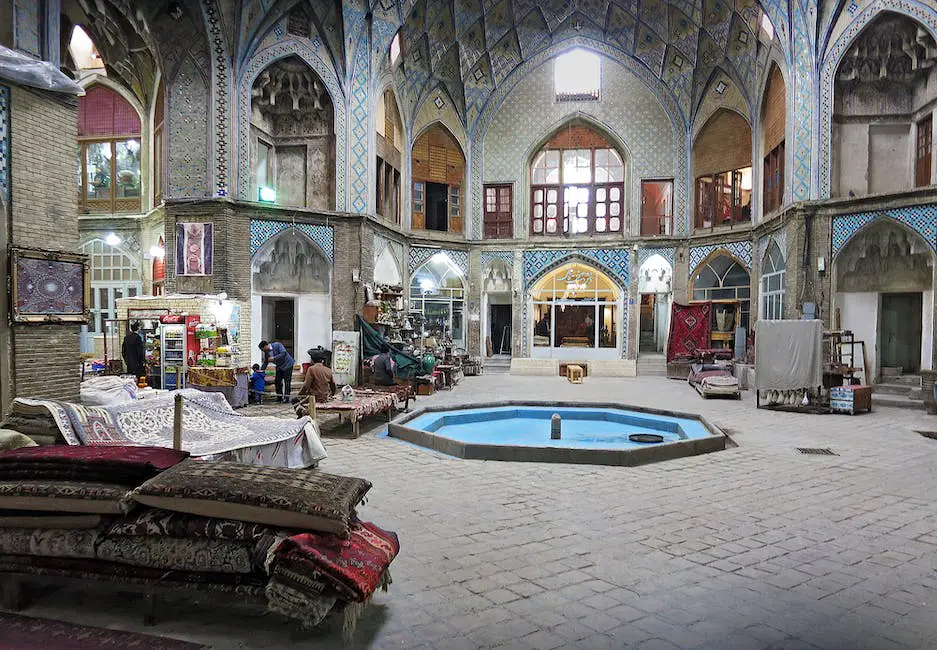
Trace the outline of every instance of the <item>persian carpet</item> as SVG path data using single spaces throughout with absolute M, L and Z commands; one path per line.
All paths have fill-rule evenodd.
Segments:
M 384 530 L 369 522 L 355 521 L 350 528 L 350 535 L 346 538 L 328 534 L 305 533 L 286 538 L 275 552 L 273 561 L 275 578 L 277 562 L 284 561 L 292 573 L 303 572 L 323 582 L 336 591 L 341 599 L 353 602 L 364 602 L 381 586 L 391 563 L 399 551 L 399 541 L 396 533 Z
M 33 648 L 54 648 L 58 650 L 94 650 L 111 648 L 125 650 L 193 650 L 206 647 L 195 643 L 125 631 L 108 629 L 0 612 L 0 650 L 21 650 Z
M 233 460 L 244 463 L 293 467 L 305 467 L 314 465 L 327 456 L 320 440 L 317 425 L 307 417 L 297 420 L 242 416 L 235 412 L 221 394 L 185 389 L 179 392 L 184 396 L 182 441 L 184 450 L 197 457 L 207 457 L 217 460 Z M 35 414 L 44 410 L 51 415 L 65 439 L 72 445 L 107 446 L 136 445 L 172 448 L 174 399 L 173 393 L 143 400 L 106 406 L 86 406 L 65 402 L 16 398 L 12 408 L 13 413 Z
M 711 347 L 711 314 L 712 304 L 704 303 L 686 305 L 677 303 L 672 303 L 672 312 L 670 322 L 670 332 L 667 353 L 667 361 L 670 362 L 679 357 L 693 356 L 700 349 L 707 349 Z

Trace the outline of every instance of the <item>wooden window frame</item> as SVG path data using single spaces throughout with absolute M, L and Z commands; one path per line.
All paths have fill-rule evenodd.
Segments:
M 764 162 L 763 191 L 762 195 L 763 205 L 763 214 L 767 215 L 776 211 L 782 207 L 784 199 L 785 169 L 785 143 L 783 139 L 777 146 L 765 155 Z
M 513 238 L 513 185 L 509 183 L 495 183 L 483 185 L 483 235 L 484 239 L 508 239 Z M 489 193 L 494 192 L 494 210 L 490 209 Z M 506 193 L 507 211 L 501 209 L 504 203 L 503 193 Z
M 118 197 L 116 192 L 117 158 L 116 148 L 119 143 L 135 140 L 142 151 L 142 139 L 139 133 L 128 135 L 101 137 L 87 137 L 79 138 L 79 163 L 81 175 L 79 185 L 79 203 L 83 212 L 95 214 L 138 213 L 142 212 L 142 203 L 143 185 L 142 181 L 143 165 L 143 155 L 139 156 L 140 169 L 138 173 L 139 185 L 139 197 Z M 87 152 L 89 145 L 104 144 L 109 144 L 111 153 L 110 162 L 110 197 L 106 199 L 88 199 L 87 192 Z
M 641 205 L 640 228 L 640 235 L 645 236 L 650 236 L 665 235 L 669 236 L 673 234 L 673 212 L 674 178 L 650 178 L 641 180 Z M 651 183 L 665 183 L 670 185 L 670 193 L 671 197 L 670 208 L 670 214 L 666 215 L 659 215 L 645 216 L 645 185 Z
M 695 217 L 694 221 L 696 229 L 707 229 L 725 225 L 732 225 L 751 222 L 751 189 L 750 192 L 747 215 L 741 200 L 741 180 L 746 167 L 698 176 L 695 180 Z M 714 209 L 711 225 L 704 225 L 702 206 L 704 199 L 708 198 L 708 203 L 715 208 L 718 201 L 717 197 L 723 193 L 722 188 L 726 186 L 723 180 L 724 175 L 729 175 L 730 199 L 730 213 L 727 217 Z M 704 189 L 703 181 L 709 180 L 708 188 Z
M 623 177 L 627 177 L 627 167 L 624 156 L 611 146 L 603 147 L 584 147 L 580 149 L 563 149 L 549 148 L 538 151 L 535 156 L 548 151 L 559 151 L 559 183 L 547 184 L 533 184 L 533 164 L 527 166 L 531 183 L 529 196 L 530 206 L 529 231 L 532 236 L 580 235 L 584 236 L 597 234 L 601 235 L 623 233 L 628 209 L 625 199 L 625 180 L 618 182 L 596 182 L 595 154 L 597 149 L 614 151 L 621 160 Z M 587 183 L 564 182 L 563 152 L 575 150 L 590 150 L 590 160 L 591 181 Z M 574 188 L 589 188 L 589 200 L 586 218 L 587 226 L 586 231 L 570 232 L 571 223 L 566 200 L 566 190 Z M 616 201 L 606 200 L 606 216 L 596 217 L 596 189 L 606 188 L 610 196 L 612 188 L 619 188 L 619 199 Z M 546 202 L 547 194 L 550 189 L 557 191 L 557 227 L 555 232 L 548 232 L 547 222 L 554 220 L 546 215 L 548 205 L 554 205 Z M 602 218 L 607 222 L 604 230 L 596 230 L 596 220 Z M 610 205 L 619 203 L 619 215 L 610 215 Z M 535 206 L 542 204 L 544 209 L 542 217 L 535 217 Z M 535 221 L 543 220 L 542 230 L 538 232 L 535 228 Z M 613 217 L 619 220 L 618 227 L 614 229 L 610 228 Z M 539 189 L 544 192 L 541 202 L 536 199 L 536 193 Z
M 932 113 L 917 122 L 917 128 L 915 164 L 915 187 L 924 187 L 932 184 L 933 130 L 934 114 Z

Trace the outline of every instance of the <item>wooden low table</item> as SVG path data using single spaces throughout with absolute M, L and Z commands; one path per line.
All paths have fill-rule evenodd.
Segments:
M 365 417 L 386 412 L 389 423 L 396 407 L 397 399 L 395 393 L 370 391 L 366 389 L 357 389 L 354 400 L 347 401 L 341 400 L 339 396 L 323 403 L 315 403 L 314 399 L 309 401 L 309 415 L 314 418 L 319 414 L 335 414 L 339 416 L 340 425 L 347 421 L 351 423 L 351 431 L 354 438 L 360 437 L 360 421 Z
M 581 384 L 583 380 L 583 369 L 581 366 L 573 364 L 567 366 L 567 378 L 570 383 Z

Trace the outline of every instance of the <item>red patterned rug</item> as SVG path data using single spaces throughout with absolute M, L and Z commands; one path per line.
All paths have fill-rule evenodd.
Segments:
M 0 612 L 0 650 L 25 650 L 38 649 L 73 650 L 121 649 L 160 650 L 194 650 L 207 647 L 198 644 L 166 638 L 123 631 L 79 625 L 61 621 L 37 618 Z
M 712 303 L 702 303 L 685 305 L 673 302 L 670 324 L 670 333 L 667 356 L 668 363 L 679 356 L 692 355 L 699 349 L 707 349 L 711 347 L 711 315 Z

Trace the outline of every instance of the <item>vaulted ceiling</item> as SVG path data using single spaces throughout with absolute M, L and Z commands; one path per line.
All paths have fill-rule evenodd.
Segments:
M 402 0 L 404 63 L 395 71 L 403 100 L 413 106 L 438 87 L 444 88 L 466 126 L 471 129 L 491 94 L 520 66 L 555 44 L 577 38 L 602 44 L 613 57 L 630 58 L 671 89 L 684 115 L 690 118 L 715 71 L 719 68 L 737 81 L 747 95 L 756 82 L 759 48 L 758 27 L 763 12 L 757 0 Z

